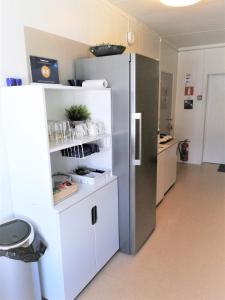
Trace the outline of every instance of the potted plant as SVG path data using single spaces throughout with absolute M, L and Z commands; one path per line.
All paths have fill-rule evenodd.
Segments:
M 89 119 L 90 119 L 90 114 L 86 106 L 84 105 L 73 105 L 68 108 L 65 109 L 66 117 L 70 120 L 72 125 L 82 124 L 83 123 Z

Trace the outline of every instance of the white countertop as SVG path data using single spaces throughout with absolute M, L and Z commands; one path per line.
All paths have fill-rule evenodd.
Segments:
M 64 199 L 60 202 L 54 206 L 56 211 L 59 213 L 73 205 L 81 201 L 85 198 L 92 194 L 98 190 L 102 188 L 106 185 L 117 179 L 117 177 L 112 175 L 110 175 L 104 180 L 94 185 L 77 183 L 78 187 L 78 191 Z
M 178 143 L 176 139 L 173 139 L 168 142 L 164 144 L 158 144 L 158 154 L 159 154 L 167 149 L 172 146 Z

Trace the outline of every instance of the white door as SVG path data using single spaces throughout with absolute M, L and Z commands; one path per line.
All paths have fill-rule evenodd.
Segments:
M 60 215 L 61 240 L 62 246 L 62 254 L 64 277 L 65 295 L 65 299 L 74 299 L 94 276 L 96 272 L 95 251 L 95 242 L 94 225 L 92 225 L 92 216 L 91 214 L 92 208 L 91 204 L 92 200 L 92 196 L 90 196 L 64 211 Z
M 95 194 L 97 199 L 93 199 L 97 208 L 97 218 L 95 226 L 96 240 L 96 263 L 97 271 L 99 271 L 105 264 L 115 253 L 119 248 L 118 225 L 118 198 L 117 181 L 115 181 L 105 186 L 96 193 Z
M 212 163 L 225 164 L 225 74 L 219 74 L 217 75 L 210 75 L 208 79 L 208 83 L 207 104 L 206 112 L 205 129 L 204 144 L 203 161 Z

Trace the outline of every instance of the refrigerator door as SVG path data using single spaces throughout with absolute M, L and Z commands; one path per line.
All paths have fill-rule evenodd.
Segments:
M 130 169 L 130 242 L 130 253 L 136 253 L 147 239 L 154 229 L 156 220 L 156 181 L 157 159 L 157 140 L 158 118 L 159 65 L 157 61 L 140 55 L 131 54 L 131 98 L 131 126 Z
M 119 209 L 119 228 L 120 250 L 127 253 L 131 252 L 130 251 L 130 173 L 129 175 L 130 169 L 130 54 L 125 54 L 121 55 L 118 55 L 85 59 L 80 59 L 76 61 L 75 69 L 76 79 L 105 79 L 108 81 L 111 88 L 112 96 L 112 142 L 113 164 L 113 174 L 118 176 Z

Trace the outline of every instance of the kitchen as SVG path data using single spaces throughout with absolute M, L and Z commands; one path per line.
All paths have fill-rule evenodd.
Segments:
M 58 59 L 62 67 L 60 77 L 63 84 L 68 79 L 73 77 L 74 68 L 71 62 L 74 58 L 89 57 L 88 45 L 94 45 L 109 40 L 117 44 L 124 43 L 124 32 L 133 32 L 136 40 L 133 44 L 126 43 L 128 52 L 136 52 L 160 61 L 160 69 L 165 73 L 173 75 L 172 86 L 168 87 L 172 92 L 171 114 L 175 121 L 171 134 L 179 141 L 190 138 L 189 153 L 189 164 L 201 164 L 204 132 L 204 113 L 205 101 L 194 100 L 194 106 L 192 110 L 184 110 L 184 89 L 186 73 L 192 74 L 192 82 L 195 89 L 194 96 L 202 95 L 204 100 L 206 96 L 206 87 L 208 74 L 224 73 L 224 49 L 223 42 L 214 41 L 211 46 L 205 46 L 195 45 L 190 48 L 183 44 L 177 48 L 183 48 L 178 52 L 165 40 L 160 41 L 159 36 L 143 23 L 120 9 L 105 1 L 94 1 L 91 5 L 89 1 L 68 1 L 63 7 L 72 29 L 68 29 L 66 21 L 61 22 L 59 27 L 57 20 L 61 15 L 60 5 L 54 5 L 54 13 L 50 14 L 52 2 L 45 2 L 44 16 L 41 8 L 44 1 L 40 1 L 33 10 L 34 4 L 26 1 L 19 8 L 17 3 L 12 4 L 2 1 L 1 11 L 8 12 L 2 17 L 4 26 L 7 30 L 8 35 L 3 35 L 3 44 L 1 56 L 2 61 L 0 69 L 2 86 L 6 84 L 4 79 L 10 75 L 22 77 L 24 83 L 30 82 L 27 64 L 28 55 L 39 55 L 45 57 L 58 57 L 58 52 L 61 46 L 69 44 L 75 53 L 73 58 L 70 52 Z M 164 207 L 172 206 L 168 199 L 175 193 L 176 185 L 164 196 L 177 179 L 174 171 L 172 181 L 164 191 L 162 191 L 158 201 L 165 197 L 157 209 L 159 227 L 167 220 L 173 223 L 173 217 L 176 213 L 168 215 Z M 1 169 L 5 171 L 2 180 L 1 199 L 9 199 L 10 189 L 8 182 L 6 153 L 2 152 L 1 157 Z M 8 201 L 1 201 L 1 219 L 3 220 L 12 216 L 12 203 Z M 112 30 L 112 25 L 107 23 L 107 19 L 114 21 L 116 18 L 115 30 Z M 149 248 L 154 242 L 155 231 L 149 240 Z M 107 281 L 106 286 L 111 290 L 106 274 L 102 281 Z M 12 25 L 6 17 L 7 13 L 14 20 Z M 80 14 L 87 20 L 85 29 Z M 125 264 L 131 257 L 122 256 Z M 49 23 L 44 23 L 39 20 L 46 17 Z M 182 179 L 183 169 L 177 173 Z M 101 22 L 105 22 L 105 28 L 101 27 Z M 161 214 L 165 217 L 160 224 Z M 162 299 L 162 296 L 155 296 L 155 299 Z M 173 151 L 173 159 L 177 151 Z M 166 149 L 159 154 L 165 154 Z M 160 165 L 166 167 L 165 162 Z M 120 254 L 117 261 L 120 263 Z M 49 91 L 45 93 L 51 94 L 53 92 Z M 183 165 L 184 170 L 188 164 Z M 167 174 L 162 169 L 162 174 Z M 222 182 L 220 177 L 217 182 Z M 5 150 L 1 146 L 1 152 Z M 185 192 L 180 191 L 183 196 Z M 16 44 L 16 54 L 14 53 L 15 49 Z

